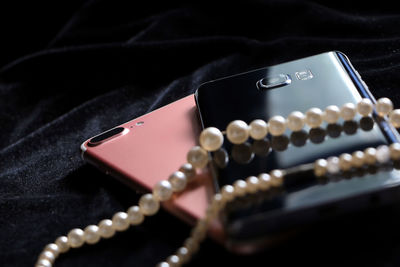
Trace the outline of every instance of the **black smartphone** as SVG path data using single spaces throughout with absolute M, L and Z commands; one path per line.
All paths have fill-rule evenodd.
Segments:
M 216 190 L 226 184 L 233 184 L 235 180 L 277 169 L 292 169 L 300 166 L 285 182 L 284 191 L 257 198 L 256 203 L 249 205 L 243 203 L 228 211 L 223 220 L 230 247 L 237 251 L 248 251 L 250 247 L 256 248 L 261 244 L 278 238 L 294 229 L 322 219 L 373 206 L 378 202 L 384 203 L 397 200 L 400 182 L 400 172 L 391 166 L 365 169 L 362 173 L 352 173 L 353 178 L 348 177 L 323 184 L 313 174 L 311 163 L 320 158 L 325 158 L 390 143 L 399 141 L 399 133 L 384 119 L 380 119 L 376 115 L 368 118 L 355 117 L 353 121 L 339 121 L 335 124 L 322 124 L 320 128 L 309 129 L 291 133 L 287 131 L 284 136 L 274 137 L 268 136 L 265 140 L 255 141 L 251 140 L 241 145 L 233 145 L 225 141 L 221 150 L 213 153 L 213 172 L 217 181 Z M 262 119 L 266 121 L 272 116 L 279 115 L 286 117 L 293 111 L 300 111 L 304 113 L 310 108 L 317 107 L 323 110 L 330 105 L 341 106 L 347 102 L 356 103 L 363 98 L 369 98 L 372 102 L 376 102 L 358 73 L 344 54 L 340 52 L 329 52 L 216 80 L 202 84 L 197 90 L 195 96 L 203 127 L 213 126 L 224 130 L 232 120 L 242 120 L 249 123 L 255 119 Z

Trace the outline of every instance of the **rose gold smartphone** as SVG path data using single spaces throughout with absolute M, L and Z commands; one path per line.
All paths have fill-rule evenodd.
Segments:
M 199 135 L 200 128 L 194 96 L 190 95 L 177 101 L 111 129 L 87 140 L 81 145 L 82 155 L 84 160 L 94 165 L 106 173 L 137 189 L 147 192 L 152 190 L 153 186 L 159 181 L 168 178 L 170 174 L 179 169 L 181 165 L 187 162 L 186 155 L 190 148 L 195 145 Z M 206 170 L 199 174 L 193 183 L 189 184 L 186 190 L 169 201 L 163 203 L 164 207 L 170 212 L 188 223 L 193 224 L 199 219 L 204 217 L 207 206 L 214 193 L 214 186 L 211 176 Z M 215 228 L 210 232 L 214 238 L 218 239 L 219 231 Z

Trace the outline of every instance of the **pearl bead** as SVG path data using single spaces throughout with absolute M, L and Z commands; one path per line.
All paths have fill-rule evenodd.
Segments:
M 159 209 L 160 206 L 158 200 L 156 200 L 152 194 L 146 194 L 142 196 L 139 201 L 139 205 L 141 213 L 147 216 L 151 216 L 157 213 Z
M 117 212 L 112 218 L 112 227 L 117 231 L 124 231 L 129 228 L 130 224 L 129 222 L 127 213 L 123 212 Z
M 281 186 L 283 185 L 283 181 L 284 175 L 283 171 L 279 170 L 274 170 L 270 172 L 271 184 L 272 186 L 277 187 Z
M 381 98 L 377 101 L 376 106 L 376 110 L 379 116 L 383 116 L 382 117 L 389 114 L 392 110 L 393 109 L 393 105 L 392 101 L 388 98 Z
M 156 267 L 172 267 L 166 262 L 161 262 L 157 264 Z
M 324 159 L 320 159 L 316 161 L 314 165 L 314 171 L 315 175 L 319 177 L 320 176 L 324 176 L 326 174 L 327 170 L 327 166 L 328 164 L 326 160 Z
M 287 119 L 287 125 L 290 130 L 294 131 L 298 131 L 302 130 L 305 124 L 305 116 L 302 112 L 296 111 L 295 111 L 291 113 L 290 114 Z
M 209 221 L 208 221 L 204 218 L 200 220 L 199 220 L 197 224 L 196 225 L 195 229 L 201 232 L 206 232 L 208 228 Z
M 306 122 L 311 128 L 315 128 L 319 127 L 322 123 L 323 122 L 322 115 L 323 115 L 322 111 L 318 108 L 310 108 L 306 113 Z
M 221 193 L 216 193 L 213 198 L 211 202 L 211 204 L 208 211 L 215 215 L 215 213 L 219 211 L 219 210 L 224 204 L 224 198 L 223 198 Z
M 398 143 L 394 143 L 390 145 L 390 152 L 392 160 L 399 160 L 400 158 L 400 144 Z
M 231 201 L 234 197 L 234 187 L 230 185 L 226 185 L 222 188 L 221 193 L 223 200 L 227 201 Z
M 192 238 L 191 237 L 187 238 L 184 242 L 184 246 L 189 250 L 189 253 L 195 253 L 193 252 L 197 251 L 198 247 L 198 243 Z
M 358 102 L 357 107 L 357 109 L 358 113 L 364 117 L 369 116 L 373 111 L 373 104 L 371 100 L 367 98 L 363 98 L 362 100 Z
M 252 121 L 249 126 L 250 126 L 250 131 L 249 133 L 251 137 L 255 140 L 261 140 L 265 138 L 268 132 L 268 126 L 266 122 L 263 120 L 257 119 L 253 121 Z
M 385 163 L 389 161 L 390 159 L 390 151 L 389 147 L 385 145 L 380 145 L 382 146 L 377 147 L 376 152 L 376 158 L 379 163 Z
M 219 149 L 222 146 L 224 138 L 220 130 L 214 127 L 208 127 L 201 132 L 199 140 L 201 147 L 208 151 L 215 151 Z
M 359 168 L 363 166 L 364 164 L 364 153 L 361 151 L 355 151 L 354 153 L 353 151 L 352 158 L 352 165 L 357 168 Z
M 278 136 L 283 135 L 286 129 L 286 119 L 281 116 L 273 116 L 273 117 L 269 119 L 268 123 L 269 129 L 270 134 L 273 136 Z
M 165 201 L 170 199 L 173 193 L 173 190 L 170 182 L 165 180 L 161 180 L 163 181 L 160 181 L 154 186 L 153 191 L 153 195 L 160 201 Z
M 341 107 L 340 114 L 342 118 L 346 121 L 352 120 L 355 117 L 356 113 L 356 106 L 352 103 L 346 103 Z
M 55 257 L 59 257 L 58 256 L 60 253 L 60 249 L 57 244 L 53 243 L 48 244 L 45 248 L 44 251 L 48 251 L 52 252 Z
M 376 163 L 376 149 L 374 148 L 368 148 L 364 150 L 364 159 L 367 164 L 371 164 L 371 165 Z
M 208 206 L 208 208 L 206 210 L 206 215 L 205 219 L 208 221 L 210 221 L 216 218 L 218 214 L 219 210 L 219 203 L 217 204 L 214 203 L 214 204 Z M 222 203 L 222 200 L 221 201 Z
M 351 155 L 347 153 L 343 153 L 339 158 L 339 165 L 341 169 L 341 170 L 346 171 L 351 169 L 352 165 L 352 157 Z
M 105 219 L 101 221 L 100 222 L 98 225 L 99 229 L 98 231 L 99 235 L 103 238 L 109 238 L 115 235 L 115 230 L 112 224 L 114 223 L 112 221 L 108 219 Z
M 337 157 L 329 157 L 327 160 L 327 168 L 328 172 L 332 174 L 336 174 L 339 173 L 340 169 L 339 164 L 339 158 Z
M 45 259 L 41 259 L 43 260 L 39 260 L 35 266 L 36 267 L 51 267 L 52 265 L 52 264 L 49 260 Z
M 236 196 L 244 196 L 246 194 L 247 188 L 247 183 L 245 181 L 241 180 L 236 180 L 233 185 L 235 189 L 235 192 Z
M 182 263 L 185 263 L 188 259 L 190 255 L 189 256 L 189 252 L 187 248 L 185 247 L 181 247 L 177 250 L 176 254 L 180 259 Z
M 81 247 L 84 243 L 84 231 L 78 228 L 74 228 L 76 229 L 72 229 L 68 234 L 68 239 L 70 247 L 75 248 Z
M 55 243 L 58 247 L 60 252 L 63 253 L 67 252 L 68 251 L 70 247 L 69 245 L 68 238 L 65 236 L 61 236 L 56 239 Z
M 172 255 L 168 257 L 167 260 L 167 261 L 171 267 L 175 267 L 179 266 L 181 262 L 180 261 L 179 257 L 175 255 Z
M 269 174 L 265 173 L 262 173 L 258 175 L 259 182 L 259 186 L 261 190 L 266 190 L 270 188 L 271 186 L 271 178 Z
M 196 240 L 197 240 L 201 241 L 205 239 L 207 232 L 208 221 L 204 219 L 201 219 L 196 225 L 192 230 L 190 235 Z
M 252 193 L 258 192 L 257 191 L 259 186 L 259 182 L 258 178 L 254 176 L 251 176 L 246 179 L 247 185 L 247 192 Z
M 169 181 L 171 184 L 172 190 L 175 192 L 180 192 L 184 190 L 187 184 L 187 179 L 184 173 L 180 171 L 176 171 L 169 177 Z
M 205 167 L 207 165 L 208 161 L 208 156 L 207 151 L 202 148 L 198 146 L 195 146 L 191 148 L 187 155 L 187 160 L 193 167 L 198 168 L 200 169 Z
M 396 128 L 400 128 L 400 109 L 396 109 L 392 111 L 391 111 L 389 115 L 389 119 L 391 124 Z
M 84 230 L 85 236 L 84 234 L 86 243 L 90 244 L 94 244 L 98 242 L 100 240 L 99 227 L 95 225 L 88 225 Z
M 38 259 L 39 261 L 42 260 L 47 260 L 51 263 L 55 263 L 54 262 L 56 258 L 56 256 L 50 251 L 46 251 L 46 250 L 44 251 L 40 254 Z
M 131 225 L 137 225 L 141 224 L 144 220 L 144 216 L 141 212 L 139 206 L 131 206 L 127 211 L 128 216 L 128 220 Z
M 229 124 L 226 130 L 228 140 L 232 143 L 235 144 L 241 144 L 247 141 L 249 134 L 250 130 L 248 125 L 243 121 L 239 120 L 235 120 L 230 123 Z
M 191 182 L 196 176 L 196 169 L 189 163 L 184 163 L 179 169 L 179 171 L 183 172 L 186 176 L 188 180 L 188 182 Z
M 331 105 L 327 107 L 326 107 L 325 111 L 323 115 L 324 120 L 330 124 L 333 124 L 337 122 L 340 116 L 340 109 L 335 105 Z

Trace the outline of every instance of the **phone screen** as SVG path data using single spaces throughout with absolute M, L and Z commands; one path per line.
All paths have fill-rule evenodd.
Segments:
M 293 111 L 300 111 L 305 114 L 309 108 L 317 107 L 323 110 L 331 104 L 339 107 L 348 102 L 355 103 L 365 96 L 365 88 L 354 82 L 336 52 L 330 52 L 210 82 L 202 85 L 197 92 L 197 103 L 204 128 L 212 126 L 225 130 L 229 122 L 240 119 L 248 123 L 255 119 L 262 119 L 266 121 L 272 116 L 279 115 L 286 117 Z M 292 133 L 288 130 L 283 136 L 275 137 L 268 136 L 265 140 L 257 141 L 250 140 L 242 145 L 232 145 L 225 140 L 222 151 L 217 152 L 212 156 L 216 160 L 214 166 L 219 186 L 233 184 L 235 180 L 277 169 L 285 169 L 313 162 L 318 159 L 352 152 L 393 142 L 372 118 L 361 118 L 358 114 L 352 122 L 340 120 L 335 124 L 323 123 L 319 128 L 311 129 L 306 127 L 303 131 Z M 361 179 L 344 179 L 323 185 L 315 184 L 287 190 L 273 201 L 269 201 L 230 213 L 228 223 L 239 232 L 245 218 L 250 218 L 252 214 L 258 217 L 264 213 L 265 218 L 317 205 L 399 184 L 400 180 L 400 172 L 392 168 L 383 170 L 364 172 Z M 267 231 L 268 224 L 263 224 L 263 231 Z M 280 228 L 272 223 L 270 229 Z M 260 80 L 264 87 L 259 87 Z M 225 161 L 220 158 L 225 156 Z

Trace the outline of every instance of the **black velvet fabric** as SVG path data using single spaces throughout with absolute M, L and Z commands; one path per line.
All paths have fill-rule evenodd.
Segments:
M 355 3 L 290 1 L 241 1 L 229 2 L 201 1 L 192 3 L 180 2 L 75 0 L 71 1 L 40 1 L 4 3 L 0 4 L 0 148 L 0 266 L 32 266 L 43 247 L 71 229 L 96 223 L 137 202 L 139 194 L 83 162 L 78 151 L 81 142 L 102 131 L 155 109 L 194 92 L 198 85 L 208 80 L 331 50 L 339 50 L 348 55 L 376 97 L 389 96 L 399 108 L 400 58 L 400 14 L 392 4 L 380 1 Z M 189 266 L 244 266 L 400 266 L 399 211 L 398 204 L 379 209 L 326 222 L 275 248 L 250 256 L 235 255 L 208 239 Z M 190 232 L 190 227 L 166 212 L 161 212 L 141 225 L 98 244 L 71 251 L 58 259 L 55 266 L 152 266 L 174 252 Z

